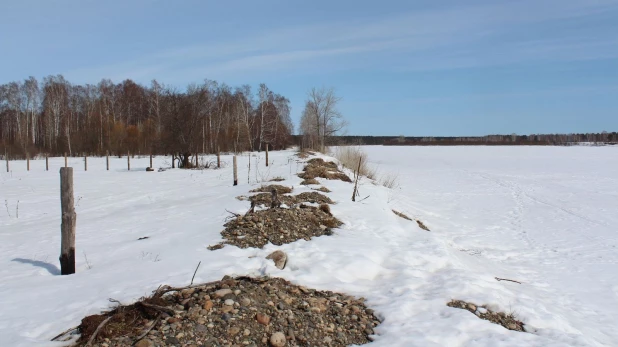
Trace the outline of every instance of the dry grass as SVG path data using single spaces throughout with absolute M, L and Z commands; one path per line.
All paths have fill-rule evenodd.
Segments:
M 305 179 L 299 184 L 304 185 L 317 185 L 321 183 L 314 178 L 309 178 L 311 179 Z
M 327 193 L 332 192 L 329 189 L 323 186 L 322 186 L 319 188 L 315 189 L 315 190 Z
M 346 146 L 339 146 L 341 147 L 336 147 L 332 153 L 335 158 L 345 167 L 353 171 L 357 171 L 358 169 L 359 160 L 362 158 L 360 170 L 359 171 L 361 175 L 371 179 L 376 179 L 377 175 L 377 171 L 375 167 L 370 166 L 367 160 L 367 156 L 360 147 Z
M 396 174 L 392 173 L 388 173 L 383 175 L 382 175 L 379 180 L 379 184 L 387 188 L 391 189 L 395 189 L 399 187 L 399 176 Z
M 430 231 L 430 229 L 426 226 L 419 220 L 416 220 L 417 223 L 420 228 L 427 231 Z
M 411 221 L 414 219 L 412 219 L 403 213 L 395 210 L 392 210 L 393 213 L 402 218 L 407 220 Z
M 325 178 L 331 180 L 339 180 L 347 182 L 352 182 L 352 180 L 344 173 L 340 171 L 335 163 L 331 162 L 326 162 L 320 158 L 315 158 L 308 161 L 307 164 L 303 170 L 304 171 L 297 176 L 306 180 L 318 178 Z
M 271 182 L 280 182 L 286 180 L 283 177 L 279 176 L 277 177 L 275 177 L 269 180 Z

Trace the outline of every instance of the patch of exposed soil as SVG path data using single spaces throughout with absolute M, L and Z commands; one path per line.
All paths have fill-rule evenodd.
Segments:
M 277 192 L 279 195 L 283 194 L 287 194 L 292 192 L 293 189 L 294 188 L 280 185 L 273 184 L 275 185 L 263 185 L 258 188 L 251 190 L 250 192 L 254 193 L 256 192 L 271 193 L 273 189 L 277 190 Z
M 279 278 L 266 278 L 258 279 L 245 277 L 233 278 L 225 276 L 223 280 L 183 289 L 179 288 L 161 296 L 161 293 L 170 287 L 164 287 L 152 297 L 128 306 L 124 306 L 109 312 L 84 318 L 79 328 L 81 336 L 76 346 L 84 346 L 100 322 L 111 316 L 111 320 L 97 334 L 92 346 L 99 347 L 106 346 L 111 347 L 130 346 L 135 342 L 135 346 L 293 346 L 337 346 L 360 345 L 370 342 L 375 328 L 379 323 L 372 310 L 367 308 L 362 299 L 328 291 L 319 291 L 298 286 Z M 158 308 L 147 308 L 140 303 L 152 304 L 155 299 Z M 125 321 L 120 329 L 115 328 L 115 323 Z M 142 339 L 138 337 L 150 329 Z
M 277 208 L 258 211 L 242 216 L 238 216 L 225 224 L 225 230 L 221 232 L 224 239 L 223 243 L 233 245 L 242 248 L 256 247 L 261 248 L 268 243 L 279 245 L 290 243 L 302 239 L 309 240 L 314 237 L 333 234 L 331 229 L 341 226 L 342 222 L 320 208 L 300 204 L 293 208 Z M 213 248 L 218 246 L 210 246 Z
M 302 173 L 299 173 L 298 176 L 306 180 L 310 179 L 314 179 L 318 177 L 327 179 L 332 180 L 341 180 L 347 182 L 352 182 L 352 180 L 345 174 L 338 169 L 337 165 L 333 162 L 326 162 L 320 158 L 313 158 L 308 161 Z
M 524 323 L 516 319 L 516 318 L 513 314 L 509 314 L 502 312 L 494 312 L 483 306 L 479 306 L 474 304 L 459 300 L 453 300 L 446 305 L 448 306 L 467 310 L 480 318 L 502 326 L 510 330 L 524 332 Z

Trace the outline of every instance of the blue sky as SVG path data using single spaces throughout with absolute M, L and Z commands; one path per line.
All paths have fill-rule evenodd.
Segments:
M 288 97 L 292 103 L 292 116 L 297 124 L 307 92 L 313 86 L 333 87 L 343 99 L 339 107 L 350 123 L 348 135 L 479 135 L 499 133 L 552 133 L 618 131 L 618 0 L 424 1 L 289 1 L 173 1 L 153 0 L 107 1 L 0 0 L 0 83 L 60 73 L 73 83 L 97 83 L 102 78 L 110 78 L 117 82 L 127 78 L 146 84 L 153 79 L 179 87 L 208 78 L 232 85 L 266 83 L 272 90 Z

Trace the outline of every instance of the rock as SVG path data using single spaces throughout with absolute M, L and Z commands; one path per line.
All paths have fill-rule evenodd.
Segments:
M 224 313 L 228 313 L 233 311 L 234 310 L 233 306 L 230 306 L 226 305 L 222 307 L 221 310 Z
M 227 330 L 229 331 L 227 331 L 230 336 L 234 336 L 238 334 L 240 332 L 240 328 L 236 327 L 232 327 Z
M 208 300 L 204 303 L 203 308 L 204 310 L 209 311 L 211 310 L 213 306 L 213 302 L 209 300 Z
M 287 254 L 281 250 L 277 250 L 266 257 L 266 259 L 270 259 L 274 262 L 276 267 L 280 269 L 284 269 L 286 265 L 287 261 Z
M 275 332 L 275 333 L 271 335 L 269 342 L 270 342 L 271 346 L 276 347 L 282 347 L 286 345 L 286 338 L 284 333 L 280 332 Z
M 244 336 L 249 336 L 251 333 L 252 332 L 248 329 L 245 329 L 243 333 Z
M 472 310 L 470 311 L 475 312 L 477 310 L 477 306 L 471 303 L 467 303 L 469 304 L 467 305 L 469 310 Z
M 181 346 L 181 342 L 176 337 L 172 336 L 168 336 L 167 338 L 166 336 L 166 343 L 170 345 Z
M 197 324 L 195 328 L 195 332 L 199 334 L 202 334 L 207 332 L 208 331 L 207 327 L 201 324 Z
M 234 290 L 233 294 L 234 292 L 234 295 L 238 295 L 242 292 L 241 291 L 237 289 L 238 290 Z
M 233 306 L 235 302 L 233 301 L 235 300 L 230 299 L 226 299 L 224 302 L 225 305 L 229 306 Z
M 148 339 L 143 339 L 139 341 L 133 346 L 138 347 L 153 347 L 154 345 L 152 341 Z
M 259 323 L 266 326 L 267 325 L 270 323 L 270 316 L 261 313 L 257 313 L 256 315 L 256 319 L 258 322 Z
M 222 298 L 227 295 L 230 294 L 234 293 L 233 292 L 231 289 L 227 288 L 223 289 L 221 289 L 214 292 L 214 296 L 217 298 Z
M 332 343 L 332 338 L 327 336 L 325 338 L 324 336 L 324 340 L 323 338 L 324 343 L 328 344 Z
M 509 323 L 507 326 L 508 329 L 513 330 L 518 330 L 518 326 L 514 323 Z
M 251 300 L 248 298 L 242 298 L 241 300 L 241 304 L 244 306 L 249 306 L 251 304 Z
M 173 324 L 179 321 L 179 319 L 174 317 L 171 317 L 167 319 L 167 321 L 169 324 Z

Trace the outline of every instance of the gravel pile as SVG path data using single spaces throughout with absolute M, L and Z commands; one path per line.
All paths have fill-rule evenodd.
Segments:
M 88 324 L 94 321 L 100 322 L 111 316 L 111 320 L 99 331 L 92 346 L 105 347 L 130 346 L 134 343 L 138 347 L 171 346 L 277 346 L 337 346 L 360 345 L 370 342 L 374 329 L 379 323 L 372 310 L 367 308 L 362 299 L 328 291 L 319 291 L 298 286 L 279 278 L 267 278 L 257 279 L 245 277 L 231 278 L 226 276 L 223 280 L 203 285 L 171 292 L 160 297 L 156 295 L 141 302 L 156 300 L 158 308 L 143 308 L 139 302 L 107 313 L 86 317 L 79 329 L 82 335 L 76 346 L 84 346 L 98 325 Z M 115 322 L 128 312 L 134 317 L 131 324 L 122 323 L 131 329 L 120 331 L 111 328 Z M 153 328 L 140 338 L 149 328 Z
M 328 197 L 322 194 L 315 192 L 305 192 L 295 196 L 285 195 L 279 195 L 278 197 L 280 201 L 290 207 L 300 203 L 334 204 L 334 202 Z M 256 206 L 263 206 L 270 207 L 272 199 L 272 194 L 268 193 L 261 193 L 253 195 L 247 198 L 249 201 L 254 202 Z
M 343 223 L 331 215 L 329 209 L 322 206 L 320 208 L 301 204 L 293 208 L 277 208 L 258 211 L 237 217 L 225 224 L 225 230 L 221 232 L 224 239 L 223 244 L 228 244 L 243 248 L 261 248 L 268 243 L 279 245 L 290 243 L 302 239 L 309 240 L 313 237 L 332 234 L 332 228 L 340 227 Z M 211 249 L 221 249 L 222 244 L 209 247 Z
M 337 165 L 333 162 L 326 162 L 320 158 L 315 158 L 308 161 L 302 173 L 298 173 L 298 177 L 308 180 L 318 178 L 325 178 L 331 180 L 339 180 L 347 182 L 352 182 L 352 180 L 345 174 L 338 169 Z
M 483 306 L 479 306 L 474 304 L 459 300 L 453 300 L 446 305 L 448 306 L 467 310 L 480 318 L 502 326 L 509 330 L 524 332 L 524 324 L 520 321 L 512 314 L 507 314 L 503 312 L 494 312 Z

